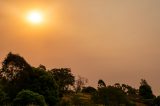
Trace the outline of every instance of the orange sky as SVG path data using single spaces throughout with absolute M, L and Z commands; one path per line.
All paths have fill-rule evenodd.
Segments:
M 98 79 L 103 79 L 108 84 L 113 84 L 117 82 L 126 83 L 135 87 L 138 87 L 141 78 L 145 78 L 152 87 L 155 94 L 160 94 L 159 78 L 160 72 L 160 45 L 159 41 L 160 37 L 160 11 L 160 0 L 86 0 L 28 0 L 25 2 L 21 0 L 0 0 L 0 60 L 1 62 L 8 52 L 18 53 L 24 57 L 31 65 L 37 66 L 40 64 L 44 64 L 48 68 L 54 68 L 69 67 L 75 75 L 80 75 L 88 78 L 90 85 L 96 86 Z M 44 12 L 45 16 L 45 22 L 42 24 L 37 26 L 26 22 L 25 17 L 26 12 L 33 9 L 38 9 Z

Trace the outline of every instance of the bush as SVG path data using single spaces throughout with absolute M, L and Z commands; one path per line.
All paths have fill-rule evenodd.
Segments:
M 34 105 L 42 106 L 46 106 L 46 104 L 45 100 L 43 96 L 39 94 L 29 90 L 23 90 L 19 92 L 16 97 L 13 101 L 13 105 L 16 106 L 26 106 L 31 104 Z

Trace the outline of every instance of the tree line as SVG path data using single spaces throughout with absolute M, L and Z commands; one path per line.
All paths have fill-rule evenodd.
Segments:
M 10 52 L 2 62 L 2 67 L 0 70 L 0 106 L 101 106 L 99 105 L 108 106 L 135 106 L 138 104 L 143 104 L 147 106 L 160 106 L 160 96 L 155 96 L 152 91 L 151 87 L 145 79 L 141 79 L 139 88 L 137 89 L 129 85 L 125 84 L 116 83 L 113 85 L 107 85 L 101 78 L 97 82 L 97 88 L 90 86 L 85 86 L 89 79 L 79 76 L 76 78 L 72 73 L 70 68 L 55 68 L 48 70 L 44 65 L 40 65 L 36 67 L 31 66 L 23 57 L 17 54 L 14 54 Z

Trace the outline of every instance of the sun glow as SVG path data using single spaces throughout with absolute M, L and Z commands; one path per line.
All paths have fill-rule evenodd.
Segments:
M 43 14 L 41 12 L 37 11 L 32 11 L 27 14 L 27 18 L 28 22 L 32 23 L 33 24 L 38 24 L 42 23 L 44 19 L 43 18 Z

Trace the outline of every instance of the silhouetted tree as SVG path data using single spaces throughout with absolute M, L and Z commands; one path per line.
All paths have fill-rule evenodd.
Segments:
M 75 82 L 75 86 L 74 87 L 76 92 L 80 92 L 85 85 L 87 82 L 88 84 L 88 79 L 84 77 L 78 76 L 77 80 Z
M 116 83 L 112 86 L 106 86 L 105 82 L 101 78 L 98 82 L 98 90 L 90 86 L 86 87 L 85 86 L 89 79 L 79 76 L 75 79 L 69 68 L 62 68 L 58 69 L 46 70 L 46 68 L 43 64 L 36 68 L 31 66 L 23 57 L 17 54 L 13 54 L 10 52 L 6 57 L 2 63 L 2 67 L 0 70 L 0 105 L 12 105 L 13 102 L 15 103 L 13 105 L 22 105 L 22 106 L 31 104 L 34 105 L 46 106 L 67 105 L 87 105 L 85 106 L 92 105 L 90 95 L 95 104 L 100 104 L 112 106 L 117 106 L 122 105 L 131 106 L 131 101 L 134 105 L 134 101 L 139 101 L 144 103 L 150 106 L 160 106 L 160 97 L 154 98 L 151 87 L 146 80 L 142 79 L 140 83 L 141 84 L 138 90 L 128 85 Z M 74 87 L 76 92 L 69 90 L 70 87 Z M 59 102 L 59 96 L 63 97 L 61 102 Z M 80 91 L 82 93 L 76 93 Z M 89 94 L 82 94 L 87 93 Z
M 138 97 L 138 96 L 137 93 L 138 95 L 138 90 L 134 88 L 132 88 L 132 87 L 128 85 L 127 88 L 127 92 L 126 92 L 128 96 L 134 97 Z
M 62 94 L 68 90 L 69 86 L 73 86 L 75 82 L 75 78 L 71 72 L 72 71 L 68 68 L 55 69 L 57 68 L 50 70 L 49 72 L 55 80 L 59 87 L 59 90 L 61 94 Z
M 120 89 L 113 86 L 109 86 L 105 87 L 99 88 L 97 94 L 95 94 L 92 96 L 92 100 L 96 103 L 97 102 L 98 104 L 102 104 L 106 106 L 109 106 L 107 105 L 112 106 L 127 105 L 127 106 L 131 104 L 130 103 L 128 99 L 127 98 L 127 97 L 124 92 Z
M 9 98 L 10 96 L 10 101 L 11 101 L 16 97 L 17 93 L 24 89 L 28 89 L 32 91 L 36 92 L 44 96 L 46 101 L 49 106 L 52 106 L 57 104 L 59 99 L 58 88 L 58 87 L 53 77 L 44 70 L 43 69 L 31 67 L 25 60 L 24 58 L 16 54 L 9 53 L 5 59 L 2 64 L 2 69 L 0 72 L 0 77 L 1 83 L 3 86 L 3 92 L 4 90 Z
M 26 62 L 24 58 L 16 54 L 9 53 L 2 63 L 2 70 L 0 72 L 0 76 L 1 84 L 3 85 L 3 89 L 12 100 L 16 95 L 22 88 L 26 88 L 29 84 L 27 83 L 29 78 L 29 74 L 32 70 L 32 67 Z
M 146 80 L 142 79 L 141 80 L 140 84 L 141 84 L 139 88 L 139 95 L 144 99 L 153 99 L 154 95 L 153 96 L 152 90 L 150 86 L 147 82 Z
M 31 70 L 31 66 L 25 61 L 25 59 L 17 54 L 13 54 L 10 52 L 7 56 L 2 63 L 2 69 L 0 73 L 2 79 L 3 78 L 4 78 L 9 81 L 16 79 L 17 79 L 17 76 L 20 76 L 22 70 L 23 71 L 27 71 Z
M 55 81 L 55 80 L 52 76 L 52 75 L 43 70 L 42 70 L 38 68 L 32 68 L 33 72 L 29 74 L 31 75 L 29 77 L 30 81 L 28 85 L 30 85 L 26 88 L 32 91 L 36 92 L 44 96 L 47 104 L 50 106 L 52 106 L 56 105 L 59 101 L 59 95 L 58 86 Z
M 101 78 L 98 82 L 98 88 L 106 87 L 106 84 L 105 83 Z
M 46 67 L 44 65 L 40 64 L 38 68 L 42 70 L 45 70 L 46 72 Z
M 138 90 L 128 85 L 124 84 L 123 85 L 122 83 L 121 88 L 128 96 L 133 97 L 137 97 L 138 95 Z

